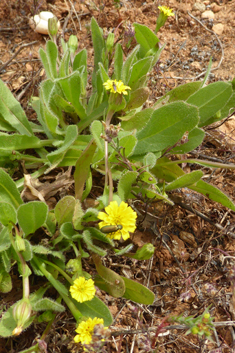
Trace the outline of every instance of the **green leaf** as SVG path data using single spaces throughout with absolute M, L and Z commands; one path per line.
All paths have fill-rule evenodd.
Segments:
M 211 185 L 201 180 L 200 180 L 194 185 L 188 186 L 188 188 L 198 192 L 204 195 L 208 198 L 214 201 L 218 202 L 224 206 L 234 211 L 235 211 L 235 205 L 229 197 L 225 195 L 222 191 Z
M 169 98 L 168 103 L 171 103 L 177 101 L 186 101 L 189 97 L 200 89 L 201 85 L 201 81 L 197 81 L 195 82 L 190 82 L 179 86 L 175 88 L 170 91 L 156 102 L 154 105 L 154 107 L 159 105 L 159 102 L 167 100 L 166 99 L 167 96 Z
M 125 117 L 119 117 L 120 120 L 122 120 L 121 125 L 122 128 L 126 131 L 132 131 L 136 129 L 138 131 L 139 131 L 145 127 L 150 119 L 154 111 L 152 108 L 147 108 L 135 114 L 128 120 L 127 121 L 123 119 Z
M 128 171 L 122 175 L 119 181 L 118 186 L 118 195 L 122 201 L 126 201 L 128 198 L 132 188 L 132 184 L 135 183 L 138 176 L 138 173 L 133 171 Z
M 56 83 L 59 84 L 67 101 L 71 103 L 80 119 L 85 119 L 87 115 L 86 114 L 86 110 L 84 106 L 81 101 L 81 96 L 84 90 L 83 83 L 80 72 L 78 71 L 74 71 L 73 73 L 68 76 L 65 77 L 57 80 Z
M 94 121 L 93 121 L 90 127 L 91 133 L 96 143 L 96 144 L 100 151 L 104 152 L 104 140 L 102 140 L 100 136 L 103 131 L 103 127 L 101 122 L 97 120 L 96 120 Z
M 92 238 L 90 232 L 87 230 L 86 229 L 83 233 L 83 240 L 85 243 L 88 249 L 89 250 L 90 250 L 96 254 L 97 254 L 102 257 L 106 255 L 108 253 L 105 250 L 100 247 L 93 244 Z
M 188 133 L 188 140 L 187 142 L 175 147 L 171 150 L 171 153 L 178 154 L 184 154 L 193 150 L 199 146 L 202 142 L 204 138 L 205 134 L 205 132 L 197 127 L 196 127 Z
M 153 168 L 156 164 L 157 160 L 156 155 L 151 152 L 149 153 L 148 153 L 144 156 L 143 163 L 146 167 L 146 170 L 149 171 L 149 169 Z
M 12 332 L 16 327 L 16 323 L 14 319 L 13 318 L 13 306 L 16 304 L 14 304 L 3 314 L 0 323 L 0 336 L 3 337 L 8 337 L 12 336 Z
M 42 145 L 40 140 L 35 136 L 31 136 L 15 134 L 14 135 L 4 134 L 0 134 L 0 152 L 1 156 L 5 155 L 6 156 L 11 156 L 13 151 L 17 151 L 22 150 L 40 148 Z
M 139 179 L 142 181 L 148 184 L 156 184 L 157 182 L 157 181 L 153 175 L 154 174 L 149 173 L 151 172 L 145 171 L 141 173 L 140 172 Z
M 66 196 L 59 200 L 55 207 L 54 213 L 59 226 L 60 227 L 63 223 L 72 222 L 74 212 L 76 201 L 74 197 L 69 195 Z
M 16 216 L 16 212 L 14 208 L 11 204 L 4 202 L 0 201 L 0 224 L 1 222 L 4 226 L 8 226 L 10 224 L 16 224 L 17 220 Z
M 57 46 L 53 41 L 49 40 L 46 45 L 46 52 L 48 60 L 48 62 L 50 70 L 51 78 L 53 79 L 57 78 L 57 63 L 58 51 Z
M 91 20 L 91 29 L 92 39 L 94 51 L 94 74 L 97 70 L 98 72 L 99 67 L 98 65 L 103 62 L 102 58 L 102 54 L 103 50 L 105 47 L 105 42 L 103 37 L 102 30 L 98 25 L 98 24 L 93 16 Z
M 60 228 L 60 233 L 63 237 L 64 238 L 69 239 L 67 240 L 72 240 L 73 235 L 74 236 L 78 236 L 79 234 L 74 230 L 73 225 L 71 222 L 65 222 L 67 223 L 63 223 Z M 82 239 L 82 236 L 81 237 Z
M 152 60 L 151 56 L 137 61 L 134 65 L 133 63 L 131 74 L 129 79 L 127 83 L 132 89 L 133 91 L 141 87 L 137 86 L 136 85 L 137 82 L 141 77 L 146 76 L 146 75 L 150 69 Z
M 30 261 L 32 259 L 33 255 L 33 251 L 31 243 L 26 239 L 24 239 L 25 247 L 26 248 L 25 251 L 22 252 L 22 255 L 25 260 L 26 261 Z
M 122 71 L 123 65 L 123 52 L 122 47 L 120 43 L 117 43 L 115 47 L 114 62 L 114 77 L 117 81 L 121 80 Z
M 54 83 L 50 80 L 49 79 L 47 80 L 42 82 L 40 88 L 40 100 L 39 109 L 36 104 L 34 107 L 37 113 L 37 117 L 40 123 L 43 127 L 45 132 L 49 139 L 50 138 L 54 138 L 52 137 L 58 138 L 58 131 L 59 119 L 49 106 L 49 100 L 51 96 L 51 93 L 54 87 Z
M 139 108 L 140 107 L 145 103 L 149 96 L 150 92 L 150 91 L 147 87 L 143 87 L 130 92 L 130 98 L 124 110 L 125 111 L 127 111 Z
M 48 211 L 48 207 L 45 203 L 38 201 L 32 201 L 22 205 L 18 207 L 17 214 L 18 222 L 23 231 L 25 235 L 26 236 L 30 234 L 32 234 L 38 229 L 43 226 L 47 218 Z
M 96 267 L 96 269 L 99 275 L 105 282 L 106 288 L 109 294 L 116 298 L 118 297 L 122 297 L 125 291 L 125 285 L 123 279 L 116 273 L 110 269 L 103 266 L 100 259 L 97 255 L 93 255 L 92 257 Z
M 154 293 L 144 286 L 139 283 L 124 277 L 121 277 L 124 281 L 126 288 L 125 292 L 123 296 L 125 298 L 141 304 L 149 305 L 153 304 L 155 297 Z
M 0 274 L 0 292 L 3 293 L 9 293 L 12 289 L 12 283 L 11 276 L 5 270 L 1 269 Z
M 200 121 L 198 125 L 200 127 L 207 125 L 207 120 L 217 113 L 217 112 L 223 108 L 231 96 L 232 94 L 232 87 L 230 83 L 222 82 L 215 82 L 201 89 L 192 95 L 188 98 L 187 102 L 198 107 L 199 111 Z
M 76 125 L 69 125 L 66 130 L 66 133 L 64 141 L 61 147 L 54 151 L 48 154 L 47 157 L 50 162 L 51 165 L 50 166 L 46 171 L 46 173 L 50 173 L 49 172 L 60 164 L 61 164 L 66 153 L 69 149 L 70 147 L 75 141 L 78 135 L 78 130 Z
M 58 312 L 63 312 L 65 311 L 65 307 L 57 302 L 49 298 L 43 298 L 34 303 L 34 305 L 33 310 L 38 311 L 43 311 L 50 310 Z
M 171 162 L 168 158 L 164 157 L 159 159 L 158 159 L 156 164 L 155 166 L 151 171 L 158 179 L 162 179 L 166 181 L 166 182 L 170 182 L 176 179 L 180 176 L 184 175 L 184 173 L 182 169 L 176 164 L 169 164 L 169 162 Z
M 14 182 L 10 177 L 4 170 L 0 168 L 0 201 L 6 202 L 10 204 L 16 209 L 23 203 L 22 198 L 21 200 L 20 194 Z
M 16 131 L 22 134 L 29 136 L 33 135 L 33 132 L 31 128 L 25 113 L 20 104 L 14 97 L 13 95 L 6 85 L 0 79 L 0 116 L 7 124 L 8 125 L 10 124 Z
M 0 235 L 0 252 L 3 252 L 10 248 L 11 246 L 10 236 L 9 231 L 7 227 L 5 227 L 1 230 Z
M 70 114 L 75 113 L 75 109 L 72 104 L 64 99 L 64 98 L 57 94 L 55 94 L 54 96 L 53 94 L 53 99 L 55 104 L 62 110 L 65 112 Z
M 11 262 L 12 258 L 11 254 L 11 250 L 10 245 L 8 250 L 5 250 L 1 252 L 1 248 L 0 251 L 0 260 L 5 270 L 5 271 L 9 273 L 11 269 L 12 265 Z M 0 249 L 1 247 L 1 241 L 0 243 Z M 0 236 L 1 238 L 1 234 L 0 232 Z M 10 237 L 9 240 L 10 242 Z
M 84 214 L 84 212 L 82 208 L 81 201 L 78 199 L 76 199 L 74 211 L 73 215 L 72 222 L 73 225 L 76 230 L 83 229 L 83 226 L 82 228 L 81 224 Z
M 96 318 L 94 317 L 103 318 L 104 322 L 104 326 L 108 326 L 112 324 L 113 319 L 111 314 L 109 310 L 106 306 L 100 299 L 95 296 L 92 300 L 81 303 L 76 302 L 78 301 L 73 300 L 74 303 L 77 309 L 81 312 L 83 316 L 87 317 Z
M 141 58 L 142 58 L 146 55 L 148 51 L 155 47 L 156 45 L 159 41 L 158 37 L 147 27 L 138 23 L 134 23 L 135 32 L 135 36 L 137 41 L 140 45 L 140 51 L 139 53 Z
M 162 107 L 153 112 L 151 119 L 144 128 L 139 132 L 137 134 L 138 141 L 133 155 L 144 154 L 148 152 L 154 152 L 161 151 L 167 147 L 172 146 L 180 140 L 186 131 L 187 132 L 193 130 L 199 121 L 198 112 L 197 108 L 193 106 L 187 104 L 183 102 L 176 102 Z
M 86 209 L 85 213 L 82 218 L 82 222 L 86 222 L 97 221 L 97 217 L 99 212 L 97 209 L 93 208 L 89 208 L 87 209 Z
M 74 176 L 75 184 L 75 198 L 80 200 L 81 202 L 83 193 L 84 185 L 86 181 L 90 171 L 90 166 L 92 162 L 92 159 L 96 149 L 96 144 L 94 140 L 92 140 L 82 154 L 78 159 L 75 168 Z
M 102 232 L 98 229 L 93 227 L 86 227 L 86 231 L 87 229 L 90 233 L 92 238 L 94 238 L 98 240 L 106 243 L 112 246 L 114 246 L 114 241 L 111 239 L 107 237 L 107 235 Z
M 65 77 L 69 74 L 70 55 L 70 51 L 69 49 L 65 49 L 67 50 L 65 51 L 60 63 L 59 70 L 59 76 L 60 78 Z
M 175 180 L 170 183 L 165 187 L 165 191 L 168 191 L 173 190 L 179 188 L 188 187 L 193 184 L 200 180 L 203 175 L 203 172 L 199 170 L 197 170 L 179 177 Z
M 137 53 L 138 52 L 140 47 L 138 46 L 137 45 L 127 57 L 123 65 L 121 80 L 124 82 L 125 85 L 129 80 L 131 75 L 132 67 L 136 59 Z

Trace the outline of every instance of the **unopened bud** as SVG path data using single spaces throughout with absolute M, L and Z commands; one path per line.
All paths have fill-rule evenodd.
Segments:
M 13 317 L 17 325 L 17 326 L 13 332 L 15 332 L 14 335 L 18 335 L 17 334 L 18 331 L 20 335 L 20 328 L 22 332 L 24 326 L 28 321 L 29 320 L 31 315 L 32 307 L 30 303 L 29 299 L 25 298 L 16 303 L 13 309 Z
M 38 322 L 39 323 L 43 322 L 47 322 L 51 321 L 54 317 L 54 313 L 50 310 L 48 310 L 44 312 L 37 318 Z
M 48 28 L 49 34 L 50 34 L 52 38 L 56 37 L 56 36 L 58 32 L 59 27 L 59 23 L 56 17 L 54 16 L 48 19 Z
M 74 54 L 76 51 L 78 47 L 78 40 L 76 36 L 75 35 L 71 35 L 69 38 L 68 45 L 69 48 L 71 53 Z
M 80 273 L 81 269 L 82 271 L 81 265 L 81 261 L 78 259 L 70 259 L 66 265 L 66 272 L 72 275 L 76 273 Z
M 199 328 L 196 326 L 195 326 L 191 328 L 191 333 L 194 334 L 198 334 L 199 332 Z
M 146 244 L 139 249 L 137 250 L 135 254 L 126 254 L 126 256 L 139 260 L 146 260 L 150 259 L 153 255 L 155 250 L 155 248 L 151 243 L 147 243 L 149 244 Z
M 16 249 L 18 252 L 22 252 L 26 250 L 25 246 L 25 242 L 23 238 L 20 235 L 16 234 L 15 242 L 16 248 Z
M 114 45 L 114 41 L 115 37 L 114 33 L 109 33 L 106 41 L 107 50 L 109 53 L 112 49 Z

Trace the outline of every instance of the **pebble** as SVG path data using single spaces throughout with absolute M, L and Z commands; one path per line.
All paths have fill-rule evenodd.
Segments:
M 204 12 L 206 9 L 206 7 L 204 3 L 196 2 L 195 2 L 192 9 L 196 11 L 197 10 L 201 12 Z
M 220 6 L 214 2 L 214 3 L 211 4 L 211 10 L 215 13 L 220 11 L 221 10 L 221 6 Z
M 203 12 L 201 16 L 202 18 L 213 19 L 214 19 L 215 15 L 214 14 L 211 10 L 206 10 L 208 11 Z
M 195 61 L 191 63 L 191 68 L 192 68 L 196 71 L 202 71 L 202 69 L 200 63 L 196 61 Z
M 217 35 L 221 35 L 223 33 L 224 29 L 224 25 L 219 23 L 217 24 L 215 24 L 212 28 L 212 29 Z

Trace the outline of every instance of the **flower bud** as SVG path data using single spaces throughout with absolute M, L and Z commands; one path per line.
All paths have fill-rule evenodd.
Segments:
M 24 326 L 28 321 L 29 320 L 31 315 L 32 307 L 30 303 L 29 299 L 25 298 L 16 303 L 13 309 L 13 317 L 17 325 L 17 327 L 13 330 L 12 334 L 15 335 L 19 335 L 22 331 Z
M 55 37 L 57 35 L 58 31 L 58 21 L 56 17 L 54 16 L 48 19 L 48 30 L 51 37 Z
M 191 333 L 194 334 L 198 334 L 199 332 L 199 328 L 196 326 L 195 326 L 191 328 Z
M 43 322 L 47 322 L 51 321 L 54 317 L 54 313 L 50 310 L 48 310 L 44 312 L 37 318 L 38 322 L 39 323 Z
M 22 252 L 26 250 L 25 246 L 25 242 L 23 238 L 20 235 L 16 234 L 15 242 L 16 248 L 16 249 L 18 252 Z
M 76 51 L 78 47 L 78 40 L 76 36 L 75 35 L 71 35 L 69 38 L 68 45 L 69 48 L 71 53 L 74 54 Z
M 210 317 L 210 313 L 208 312 L 207 311 L 204 315 L 204 319 L 209 319 Z
M 106 43 L 107 50 L 109 53 L 112 49 L 114 45 L 114 41 L 115 37 L 114 33 L 109 33 L 107 38 Z
M 72 275 L 76 273 L 80 273 L 81 269 L 82 270 L 81 266 L 81 262 L 80 259 L 70 259 L 66 265 L 66 272 Z
M 126 254 L 126 256 L 139 260 L 147 260 L 151 258 L 154 253 L 155 249 L 155 248 L 151 243 L 147 243 L 139 249 L 137 250 L 135 254 Z

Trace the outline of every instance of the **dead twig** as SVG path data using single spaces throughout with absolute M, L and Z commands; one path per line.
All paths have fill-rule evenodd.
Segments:
M 195 214 L 204 220 L 208 222 L 218 229 L 220 231 L 221 231 L 225 232 L 225 233 L 233 238 L 235 238 L 235 233 L 227 231 L 226 233 L 226 229 L 224 227 L 217 223 L 214 223 L 211 219 L 200 212 L 194 209 L 190 206 L 182 202 L 178 196 L 176 197 L 175 198 L 172 194 L 171 197 L 172 201 L 180 206 L 185 209 Z
M 20 51 L 29 46 L 35 44 L 39 42 L 37 41 L 32 41 L 34 42 L 24 44 L 20 46 L 20 47 L 12 57 L 4 64 L 0 67 L 0 72 L 4 70 L 11 62 L 20 52 Z
M 210 71 L 212 71 L 217 70 L 220 66 L 223 60 L 224 56 L 224 52 L 223 48 L 222 43 L 219 38 L 217 34 L 213 31 L 207 28 L 200 20 L 195 17 L 188 11 L 188 15 L 196 21 L 209 32 L 213 34 L 216 38 L 220 46 L 221 50 L 221 57 L 219 62 L 217 66 L 216 67 L 211 69 Z M 207 71 L 205 71 L 195 77 L 195 79 L 197 79 L 201 77 L 206 74 Z
M 158 326 L 154 326 L 156 327 L 149 327 L 138 329 L 119 330 L 111 332 L 111 336 L 115 337 L 121 335 L 134 334 L 138 334 L 150 332 L 156 332 L 158 328 Z M 213 325 L 216 327 L 226 327 L 235 326 L 235 321 L 222 321 L 220 322 L 213 322 Z M 184 330 L 188 329 L 188 326 L 184 325 L 170 325 L 166 327 L 168 331 L 173 330 Z

